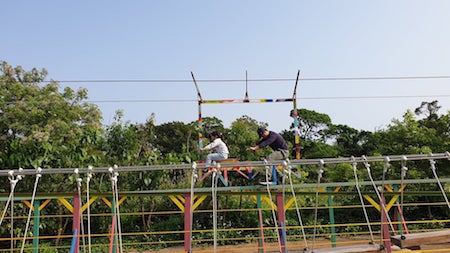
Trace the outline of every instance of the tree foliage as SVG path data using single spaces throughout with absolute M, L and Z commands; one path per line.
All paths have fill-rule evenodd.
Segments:
M 85 166 L 98 162 L 102 157 L 98 144 L 100 142 L 103 129 L 101 122 L 101 113 L 95 105 L 82 101 L 87 98 L 87 89 L 81 89 L 75 91 L 68 87 L 60 92 L 58 83 L 53 81 L 41 86 L 47 74 L 46 70 L 39 71 L 35 69 L 29 72 L 25 71 L 20 67 L 13 68 L 3 61 L 0 68 L 1 73 L 0 82 L 0 144 L 2 148 L 0 152 L 0 163 L 2 168 L 32 167 L 36 168 L 40 166 L 52 168 Z

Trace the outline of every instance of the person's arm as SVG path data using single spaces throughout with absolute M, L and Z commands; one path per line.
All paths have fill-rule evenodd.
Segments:
M 255 151 L 261 148 L 260 147 L 259 145 L 256 145 L 248 148 L 246 149 L 249 151 Z

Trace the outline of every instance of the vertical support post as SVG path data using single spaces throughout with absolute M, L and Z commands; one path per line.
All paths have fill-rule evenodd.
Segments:
M 383 193 L 382 192 L 380 196 L 381 218 L 381 228 L 383 241 L 383 245 L 386 253 L 391 253 L 392 249 L 391 248 L 390 234 L 389 231 L 388 220 L 386 214 L 387 213 L 386 211 L 385 198 Z
M 79 192 L 75 192 L 73 198 L 73 226 L 72 230 L 73 232 L 78 231 L 80 231 L 80 216 L 81 206 L 80 199 L 78 193 Z M 77 253 L 79 252 L 79 233 L 76 234 L 76 239 L 74 251 L 72 252 Z
M 263 220 L 262 213 L 262 206 L 261 195 L 257 195 L 257 204 L 259 219 L 259 253 L 265 253 L 264 236 Z
M 328 207 L 330 221 L 331 227 L 330 226 L 331 232 L 331 237 L 332 247 L 335 248 L 336 246 L 336 232 L 335 223 L 334 208 L 333 195 L 328 194 L 328 203 L 329 209 Z M 332 192 L 333 191 L 331 187 L 327 187 L 327 191 L 330 192 Z
M 276 197 L 277 204 L 278 218 L 280 228 L 281 242 L 281 253 L 287 253 L 286 242 L 287 241 L 286 237 L 285 218 L 285 214 L 284 197 L 282 192 L 277 192 Z
M 39 235 L 40 217 L 40 212 L 39 208 L 40 204 L 40 199 L 39 201 L 38 199 L 34 201 L 34 215 L 33 234 L 33 244 L 32 242 L 33 248 L 33 253 L 38 253 L 39 251 Z
M 395 221 L 397 221 L 397 230 L 401 232 L 402 235 L 404 232 L 402 224 L 402 215 L 403 215 L 400 211 L 399 212 L 400 208 L 396 209 L 394 207 L 395 213 Z M 398 192 L 399 186 L 397 185 L 393 185 L 393 188 L 394 192 Z M 399 200 L 397 198 L 396 202 L 396 205 L 399 206 Z
M 184 195 L 185 199 L 184 218 L 184 243 L 185 253 L 189 253 L 191 252 L 192 228 L 192 218 L 191 193 L 187 192 Z
M 299 119 L 297 107 L 297 101 L 296 103 L 297 98 L 297 94 L 296 89 L 297 91 L 297 85 L 299 80 L 300 70 L 298 70 L 296 81 L 293 94 L 293 112 L 291 116 L 293 117 L 294 121 L 294 131 L 295 137 L 294 135 L 295 141 L 295 157 L 296 159 L 300 159 L 300 148 L 299 125 Z
M 198 129 L 199 143 L 199 147 L 200 149 L 203 148 L 203 132 L 202 116 L 201 105 L 203 102 L 203 100 L 198 86 L 195 78 L 193 72 L 191 72 L 191 75 L 197 92 L 198 106 Z M 202 152 L 200 150 L 200 160 L 204 159 L 203 158 L 202 156 L 203 156 Z

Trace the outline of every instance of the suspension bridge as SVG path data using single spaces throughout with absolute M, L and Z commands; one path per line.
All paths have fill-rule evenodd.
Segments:
M 0 252 L 44 252 L 48 250 L 78 252 L 131 252 L 132 247 L 145 246 L 155 249 L 171 248 L 171 252 L 228 252 L 301 252 L 387 252 L 398 251 L 433 252 L 450 252 L 450 233 L 448 229 L 449 219 L 434 220 L 424 212 L 422 219 L 410 220 L 404 214 L 416 210 L 431 210 L 435 208 L 444 208 L 450 211 L 445 185 L 450 178 L 439 176 L 438 165 L 448 171 L 450 156 L 446 153 L 388 156 L 333 158 L 272 161 L 241 161 L 229 160 L 216 163 L 211 167 L 196 163 L 188 164 L 123 167 L 116 166 L 100 168 L 13 169 L 0 171 L 0 178 L 10 182 L 9 192 L 0 194 L 1 210 L 0 226 L 9 228 L 10 234 L 0 239 Z M 185 181 L 170 189 L 125 191 L 120 189 L 120 178 L 134 173 L 153 172 L 162 170 L 182 171 L 186 174 Z M 140 229 L 124 230 L 124 225 L 135 217 L 151 217 L 159 220 L 172 215 L 183 217 L 184 227 L 180 229 L 169 227 L 144 231 Z M 76 187 L 65 192 L 48 192 L 39 189 L 40 181 L 54 175 L 74 178 Z M 333 182 L 323 174 L 325 169 L 346 163 L 354 176 L 353 182 Z M 252 227 L 230 227 L 227 218 L 233 214 L 250 212 L 258 222 Z M 71 234 L 56 231 L 52 234 L 39 234 L 46 223 L 56 219 L 70 220 Z M 426 164 L 433 177 L 420 179 L 408 179 L 409 167 L 417 168 L 416 163 Z M 145 210 L 139 205 L 151 199 L 171 202 L 171 210 Z M 111 190 L 107 192 L 92 192 L 91 182 L 107 175 Z M 315 183 L 294 183 L 301 174 L 297 169 L 308 167 L 311 174 L 317 177 Z M 219 203 L 219 198 L 239 198 L 254 204 L 231 207 Z M 16 187 L 23 183 L 25 177 L 34 179 L 33 192 L 18 192 Z M 335 199 L 354 196 L 360 200 L 360 205 L 335 205 Z M 237 177 L 252 182 L 256 177 L 270 183 L 262 184 L 234 185 Z M 408 191 L 410 185 L 435 185 L 435 191 Z M 407 201 L 409 196 L 432 196 L 435 201 L 420 203 Z M 137 205 L 134 212 L 123 213 L 120 208 L 126 205 Z M 361 217 L 361 221 L 349 223 L 346 214 Z M 238 244 L 231 249 L 223 246 L 231 242 Z M 388 173 L 396 175 L 395 179 L 385 179 Z M 177 235 L 175 239 L 165 240 L 167 235 Z M 200 183 L 210 183 L 210 187 L 199 187 Z M 313 222 L 305 223 L 305 216 L 311 217 Z M 381 178 L 373 179 L 374 169 Z M 274 175 L 269 182 L 268 174 Z M 366 175 L 364 180 L 360 179 L 361 175 Z M 209 218 L 199 220 L 199 216 Z M 337 213 L 342 220 L 337 220 Z

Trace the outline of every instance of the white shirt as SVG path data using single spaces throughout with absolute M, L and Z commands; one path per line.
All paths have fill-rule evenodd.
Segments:
M 203 148 L 205 150 L 211 150 L 216 153 L 228 154 L 229 153 L 228 148 L 225 143 L 220 139 L 222 138 L 216 138 L 215 140 Z

